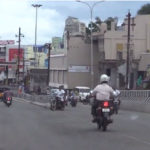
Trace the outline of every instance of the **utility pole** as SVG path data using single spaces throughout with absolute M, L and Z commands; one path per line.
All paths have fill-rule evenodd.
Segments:
M 128 31 L 127 38 L 127 49 L 126 64 L 126 89 L 130 89 L 130 72 L 131 74 L 130 70 L 130 66 L 133 64 L 130 64 L 131 60 L 130 57 L 131 59 L 130 53 L 131 55 L 130 50 L 130 44 L 131 46 L 130 41 L 131 41 L 130 36 L 131 38 L 130 31 L 130 27 L 133 26 L 131 27 L 135 26 L 134 22 L 133 21 L 135 20 L 132 20 L 132 25 L 131 22 L 131 15 L 130 10 L 127 15 L 127 19 L 128 21 L 127 26 L 128 24 L 128 28 L 127 33 Z M 125 25 L 127 24 L 122 24 Z
M 20 66 L 20 49 L 21 37 L 25 37 L 23 36 L 25 35 L 21 34 L 21 28 L 19 26 L 19 34 L 15 36 L 18 37 L 18 59 L 17 72 L 17 80 L 19 84 L 20 70 L 19 72 Z M 24 57 L 24 56 L 23 55 L 23 57 Z
M 127 60 L 126 73 L 126 88 L 129 89 L 130 87 L 130 80 L 129 82 L 130 76 L 130 71 L 129 67 L 130 63 L 129 65 L 130 59 L 129 55 L 130 53 L 130 21 L 131 15 L 129 11 L 127 16 L 128 18 L 128 29 L 127 42 L 127 57 L 126 62 Z
M 48 48 L 48 62 L 47 75 L 47 86 L 49 86 L 50 76 L 50 62 L 51 48 L 51 43 L 47 43 L 46 42 L 45 47 Z

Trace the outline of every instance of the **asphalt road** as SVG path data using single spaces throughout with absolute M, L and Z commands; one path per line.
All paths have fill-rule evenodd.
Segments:
M 69 106 L 63 111 L 57 111 L 53 112 L 47 109 L 34 105 L 24 102 L 16 102 L 14 101 L 13 105 L 9 108 L 2 103 L 0 103 L 0 150 L 150 150 L 150 114 L 133 112 L 125 111 L 120 111 L 118 115 L 113 115 L 114 123 L 108 127 L 108 132 L 97 131 L 96 124 L 91 123 L 90 108 L 89 106 L 80 104 L 76 108 L 72 108 Z

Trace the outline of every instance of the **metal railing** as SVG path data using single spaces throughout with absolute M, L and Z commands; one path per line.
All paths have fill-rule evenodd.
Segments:
M 150 90 L 121 90 L 120 98 L 123 100 L 133 101 L 148 102 L 150 103 Z

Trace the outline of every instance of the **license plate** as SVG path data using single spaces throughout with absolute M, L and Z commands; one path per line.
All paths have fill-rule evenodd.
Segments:
M 108 108 L 104 108 L 103 107 L 102 112 L 110 112 L 110 109 Z
M 7 103 L 10 103 L 10 101 L 7 101 Z

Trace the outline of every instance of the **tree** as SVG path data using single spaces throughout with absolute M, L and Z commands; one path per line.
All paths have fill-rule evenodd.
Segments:
M 104 21 L 107 25 L 107 29 L 110 30 L 111 30 L 111 22 L 115 20 L 113 19 L 115 18 L 109 17 Z
M 144 5 L 138 10 L 137 14 L 139 15 L 150 14 L 150 4 L 146 4 Z
M 101 25 L 102 22 L 100 18 L 98 17 L 95 18 L 96 21 L 94 22 L 98 25 Z
M 103 22 L 101 20 L 98 16 L 97 18 L 96 16 L 95 21 L 96 22 L 92 22 L 92 32 L 99 32 L 100 30 L 98 26 L 99 25 Z M 91 34 L 91 23 L 89 23 L 87 29 L 86 27 L 86 32 L 88 35 Z

